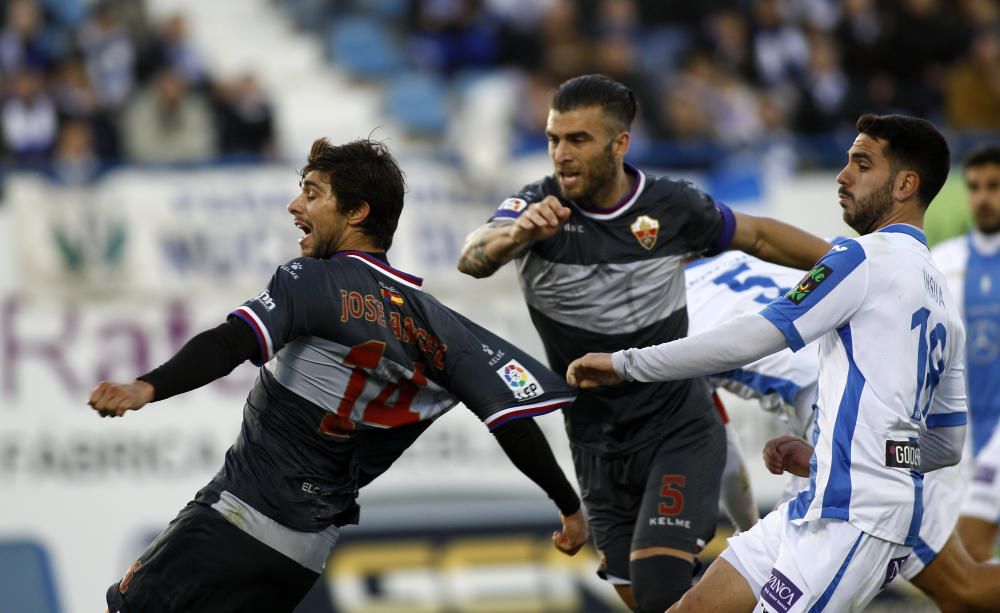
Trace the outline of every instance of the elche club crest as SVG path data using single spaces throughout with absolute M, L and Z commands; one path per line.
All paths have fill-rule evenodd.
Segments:
M 640 215 L 630 225 L 630 229 L 642 247 L 649 250 L 655 245 L 658 234 L 658 230 L 660 225 L 658 221 L 646 215 Z

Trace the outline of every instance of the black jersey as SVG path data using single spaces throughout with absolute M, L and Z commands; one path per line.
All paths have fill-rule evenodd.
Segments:
M 502 203 L 492 219 L 516 218 L 531 204 L 553 194 L 572 211 L 570 218 L 552 238 L 534 243 L 517 260 L 520 282 L 532 321 L 541 337 L 551 368 L 564 374 L 570 362 L 588 352 L 613 352 L 624 348 L 655 345 L 686 336 L 688 327 L 684 271 L 684 259 L 727 247 L 735 226 L 730 210 L 687 182 L 651 177 L 630 166 L 625 167 L 634 180 L 632 192 L 611 209 L 592 209 L 562 198 L 554 176 L 529 185 Z M 708 396 L 699 380 L 656 383 L 629 383 L 582 392 L 565 419 L 570 440 L 596 454 L 611 454 L 640 447 L 657 439 L 668 427 L 692 420 L 699 404 L 684 401 L 693 391 Z
M 227 453 L 224 467 L 196 499 L 212 505 L 227 491 L 256 511 L 296 531 L 313 532 L 355 521 L 357 491 L 388 468 L 432 421 L 461 401 L 492 430 L 510 420 L 538 415 L 568 406 L 576 393 L 562 379 L 522 351 L 445 306 L 420 289 L 421 279 L 397 270 L 367 252 L 340 252 L 328 259 L 299 258 L 279 267 L 265 291 L 233 312 L 255 331 L 260 347 L 254 363 L 264 366 L 247 399 L 240 436 Z

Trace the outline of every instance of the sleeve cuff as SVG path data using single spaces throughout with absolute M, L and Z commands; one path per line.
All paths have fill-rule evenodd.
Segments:
M 793 352 L 796 352 L 805 346 L 805 342 L 795 327 L 793 322 L 787 318 L 785 314 L 772 306 L 768 305 L 758 313 L 762 316 L 778 329 L 784 336 Z
M 961 412 L 945 413 L 931 414 L 926 417 L 926 424 L 927 428 L 951 427 L 967 425 L 967 413 L 963 411 Z
M 736 222 L 733 211 L 726 205 L 720 202 L 716 202 L 716 206 L 722 216 L 722 229 L 717 239 L 705 253 L 705 257 L 710 257 L 728 250 L 730 246 L 735 232 Z
M 628 365 L 630 356 L 628 354 L 628 350 L 620 350 L 611 354 L 612 367 L 616 375 L 627 381 L 631 381 L 635 380 L 630 376 Z

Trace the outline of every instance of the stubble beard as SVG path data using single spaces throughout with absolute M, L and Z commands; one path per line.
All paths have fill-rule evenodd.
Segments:
M 893 184 L 892 180 L 888 180 L 882 187 L 864 199 L 856 200 L 853 210 L 845 208 L 843 216 L 844 222 L 861 235 L 868 234 L 875 230 L 892 207 L 892 194 Z
M 569 194 L 560 183 L 559 188 L 561 196 L 565 199 L 588 203 L 595 203 L 601 195 L 602 191 L 614 188 L 613 181 L 616 168 L 612 150 L 612 144 L 610 140 L 600 156 L 595 160 L 583 177 L 582 183 L 577 191 Z

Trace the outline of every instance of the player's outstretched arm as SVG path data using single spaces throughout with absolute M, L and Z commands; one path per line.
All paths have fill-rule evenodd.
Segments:
M 257 339 L 250 327 L 238 319 L 231 317 L 227 322 L 213 329 L 204 331 L 191 339 L 171 358 L 161 366 L 139 377 L 135 382 L 122 384 L 103 381 L 92 392 L 88 403 L 103 416 L 117 417 L 129 410 L 138 410 L 147 403 L 160 400 L 201 387 L 228 374 L 237 366 L 258 353 Z
M 524 250 L 530 242 L 547 239 L 556 233 L 564 222 L 568 220 L 571 213 L 570 209 L 564 206 L 553 196 L 549 196 L 539 202 L 533 203 L 513 222 L 506 220 L 493 220 L 477 228 L 467 237 L 457 264 L 459 271 L 477 278 L 481 278 L 489 276 Z
M 114 383 L 102 380 L 92 391 L 87 403 L 103 417 L 120 417 L 127 411 L 140 409 L 152 400 L 154 396 L 154 390 L 152 385 L 144 381 L 137 380 L 131 383 Z
M 809 269 L 831 249 L 831 244 L 824 240 L 796 227 L 774 219 L 738 213 L 734 213 L 736 224 L 730 248 L 738 249 L 764 260 L 777 264 L 805 270 Z
M 559 509 L 563 530 L 553 533 L 552 539 L 555 547 L 568 555 L 575 555 L 588 539 L 588 528 L 581 507 L 579 498 L 555 460 L 547 441 L 537 424 L 530 417 L 504 423 L 492 432 L 507 455 L 519 470 L 542 488 Z

